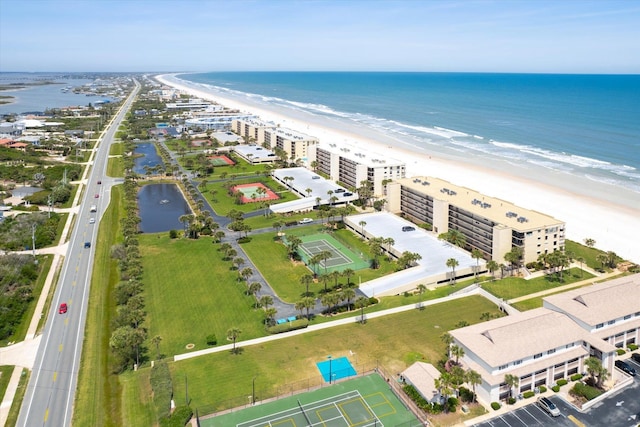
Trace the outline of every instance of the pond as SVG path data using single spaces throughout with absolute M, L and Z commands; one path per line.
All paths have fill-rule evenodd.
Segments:
M 176 184 L 150 184 L 144 186 L 139 190 L 138 197 L 138 202 L 139 212 L 141 220 L 140 225 L 140 230 L 145 233 L 155 233 L 168 231 L 174 229 L 179 230 L 183 230 L 183 224 L 179 221 L 179 217 L 186 214 L 191 214 L 188 204 Z
M 161 158 L 158 154 L 156 150 L 155 144 L 150 142 L 144 143 L 137 143 L 134 152 L 137 155 L 143 155 L 134 159 L 134 167 L 133 169 L 136 174 L 142 175 L 146 175 L 146 171 L 145 167 L 152 168 L 158 165 L 162 165 L 163 163 Z

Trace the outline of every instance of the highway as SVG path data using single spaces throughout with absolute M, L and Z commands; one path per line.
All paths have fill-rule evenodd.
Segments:
M 108 207 L 110 196 L 110 188 L 114 180 L 106 177 L 106 171 L 109 149 L 116 132 L 140 89 L 140 84 L 135 80 L 135 88 L 108 125 L 97 145 L 93 163 L 88 174 L 77 217 L 74 222 L 68 249 L 54 295 L 48 317 L 18 419 L 17 425 L 26 427 L 39 426 L 67 426 L 71 425 L 84 333 L 95 247 L 100 215 Z M 60 314 L 58 309 L 61 303 L 65 303 L 69 306 L 66 313 Z M 91 214 L 90 205 L 97 205 L 97 212 Z M 85 249 L 85 242 L 92 242 L 91 247 Z M 96 218 L 95 224 L 88 223 L 90 218 Z

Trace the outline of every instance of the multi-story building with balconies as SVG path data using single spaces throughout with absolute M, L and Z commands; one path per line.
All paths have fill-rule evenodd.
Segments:
M 485 259 L 492 259 L 499 263 L 505 262 L 504 255 L 514 247 L 522 248 L 523 261 L 527 263 L 536 261 L 540 255 L 564 249 L 565 239 L 565 223 L 545 214 L 517 206 L 509 202 L 482 194 L 476 191 L 433 177 L 415 177 L 398 180 L 387 185 L 387 208 L 390 212 L 402 214 L 419 223 L 429 223 L 438 235 L 452 229 L 460 231 L 466 238 L 465 250 L 477 249 L 481 251 Z

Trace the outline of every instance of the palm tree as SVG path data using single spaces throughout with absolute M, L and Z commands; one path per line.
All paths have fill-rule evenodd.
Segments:
M 490 272 L 492 275 L 492 280 L 495 280 L 495 272 L 499 267 L 499 266 L 497 262 L 493 260 L 491 260 L 487 262 L 487 268 Z
M 306 316 L 308 320 L 310 317 L 310 313 L 309 313 L 311 308 L 315 307 L 315 299 L 311 297 L 306 297 L 301 300 L 306 310 Z
M 362 220 L 358 223 L 361 227 L 361 234 L 364 238 L 364 226 L 367 225 L 367 222 L 363 220 Z
M 277 309 L 276 309 L 272 307 L 271 308 L 265 309 L 265 323 L 268 324 L 272 324 L 273 321 L 277 313 Z
M 464 380 L 467 384 L 471 385 L 473 392 L 473 403 L 475 403 L 476 399 L 476 386 L 482 384 L 482 378 L 480 374 L 476 371 L 471 369 L 465 372 Z
M 455 267 L 459 265 L 459 262 L 454 258 L 448 258 L 446 262 L 446 266 L 452 268 L 452 275 L 450 281 L 451 282 L 452 280 L 452 284 L 456 284 L 456 280 Z
M 309 286 L 312 282 L 313 284 L 313 276 L 311 275 L 303 275 L 300 279 L 300 283 L 306 287 L 305 296 L 309 296 Z
M 350 277 L 355 273 L 353 269 L 347 268 L 342 271 L 342 274 L 347 280 L 346 286 L 350 286 Z
M 605 266 L 609 259 L 607 255 L 603 253 L 601 253 L 596 256 L 596 260 L 601 263 L 602 269 L 603 271 L 605 267 Z
M 475 281 L 477 281 L 477 277 L 479 268 L 479 259 L 483 258 L 483 254 L 479 249 L 475 248 L 474 248 L 471 253 L 472 257 L 476 259 L 476 268 L 474 271 Z
M 153 337 L 151 341 L 154 346 L 155 344 L 157 355 L 157 357 L 160 358 L 159 345 L 162 339 L 160 335 L 157 335 Z
M 306 188 L 305 191 L 307 194 L 309 198 L 310 196 L 313 191 L 311 188 Z
M 338 271 L 334 271 L 330 273 L 329 272 L 330 277 L 334 280 L 334 288 L 337 288 L 338 286 L 338 281 L 341 276 L 341 273 Z
M 265 295 L 261 297 L 259 301 L 260 305 L 264 307 L 266 311 L 270 305 L 273 305 L 273 298 L 269 295 Z
M 347 303 L 347 307 L 349 312 L 351 310 L 350 303 L 350 302 L 356 295 L 356 293 L 354 289 L 350 288 L 346 288 L 342 290 L 342 297 Z
M 236 345 L 237 340 L 242 332 L 239 328 L 235 327 L 231 327 L 227 332 L 227 338 L 228 340 L 233 342 L 233 345 L 232 354 L 237 354 Z
M 585 238 L 584 241 L 585 245 L 590 248 L 592 248 L 595 246 L 596 242 L 594 239 L 590 238 Z
M 369 304 L 369 299 L 365 297 L 361 296 L 356 299 L 356 300 L 354 304 L 356 309 L 360 309 L 361 310 L 361 314 L 360 323 L 364 324 L 365 321 L 364 316 L 364 308 L 366 308 Z
M 504 381 L 509 388 L 509 394 L 512 399 L 513 397 L 513 389 L 518 386 L 519 382 L 519 377 L 515 375 L 510 374 L 506 374 L 504 378 Z
M 590 357 L 585 360 L 585 366 L 590 376 L 592 377 L 597 388 L 601 388 L 603 380 L 608 376 L 608 372 L 599 359 L 595 357 Z
M 461 347 L 457 345 L 453 345 L 451 348 L 451 353 L 455 358 L 455 362 L 457 366 L 459 363 L 459 358 L 464 356 L 465 354 L 464 349 Z
M 450 347 L 453 342 L 454 341 L 453 336 L 448 333 L 445 333 L 440 336 L 441 340 L 446 346 L 447 353 L 446 354 L 448 358 L 450 354 Z
M 583 257 L 578 257 L 577 256 L 576 261 L 580 263 L 580 276 L 582 279 L 583 275 L 583 265 L 585 261 L 585 258 Z
M 423 296 L 427 289 L 427 287 L 423 284 L 419 284 L 416 289 L 419 295 L 419 303 L 418 305 L 420 309 L 423 309 L 422 304 Z
M 308 260 L 308 264 L 311 266 L 315 277 L 317 276 L 316 266 L 319 265 L 320 261 L 321 261 L 317 255 L 317 254 L 313 256 Z
M 251 268 L 247 267 L 243 269 L 242 270 L 240 274 L 243 279 L 245 281 L 249 279 L 253 273 L 253 271 Z
M 317 254 L 319 260 L 321 260 L 324 264 L 324 266 L 325 276 L 327 272 L 327 265 L 326 261 L 331 258 L 332 258 L 332 254 L 331 251 L 325 250 L 326 251 L 322 251 Z
M 260 290 L 261 290 L 261 283 L 257 282 L 252 282 L 249 286 L 247 291 L 249 295 L 253 295 L 255 297 Z
M 291 260 L 293 260 L 296 252 L 302 241 L 298 236 L 288 236 L 287 239 L 287 246 L 289 254 Z

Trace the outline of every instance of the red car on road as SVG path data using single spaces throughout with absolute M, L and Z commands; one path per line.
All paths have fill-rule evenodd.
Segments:
M 59 309 L 59 314 L 63 314 L 66 313 L 68 308 L 66 303 L 61 303 Z
M 95 194 L 94 198 L 99 198 L 99 194 Z

